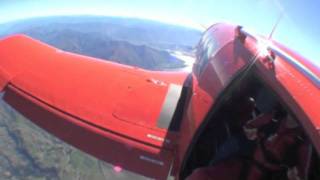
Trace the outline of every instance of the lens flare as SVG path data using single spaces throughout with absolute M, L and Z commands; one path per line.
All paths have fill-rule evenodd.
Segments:
M 257 44 L 257 49 L 259 57 L 264 58 L 266 58 L 270 56 L 271 54 L 269 50 L 268 51 L 268 47 L 269 47 L 267 42 L 265 42 L 259 41 Z
M 116 173 L 120 173 L 122 171 L 122 167 L 120 166 L 114 166 L 113 169 Z

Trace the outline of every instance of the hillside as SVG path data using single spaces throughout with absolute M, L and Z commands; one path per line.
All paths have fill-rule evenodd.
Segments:
M 63 50 L 80 54 L 103 59 L 109 60 L 123 64 L 135 66 L 146 69 L 151 70 L 165 70 L 177 68 L 181 68 L 185 66 L 184 62 L 172 56 L 166 51 L 152 48 L 148 46 L 144 45 L 135 45 L 130 43 L 126 41 L 114 40 L 108 37 L 102 37 L 96 34 L 83 33 L 71 30 L 64 30 L 52 33 L 40 32 L 35 31 L 31 30 L 28 30 L 23 33 L 42 41 L 59 48 Z
M 76 17 L 56 17 L 38 18 L 21 21 L 12 22 L 1 26 L 0 35 L 3 37 L 7 35 L 21 33 L 25 34 L 54 46 L 61 49 L 72 52 L 113 61 L 127 65 L 131 65 L 151 70 L 166 70 L 182 68 L 186 66 L 184 62 L 170 55 L 166 50 L 191 51 L 197 42 L 200 36 L 199 31 L 179 26 L 175 26 L 147 20 L 123 18 L 92 16 L 78 16 Z

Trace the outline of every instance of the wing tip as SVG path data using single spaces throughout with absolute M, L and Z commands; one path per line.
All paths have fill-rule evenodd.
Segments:
M 32 38 L 24 34 L 14 34 L 6 36 L 1 39 L 1 42 L 10 41 L 11 41 L 22 40 L 20 39 L 24 40 L 28 39 L 28 40 L 32 39 Z

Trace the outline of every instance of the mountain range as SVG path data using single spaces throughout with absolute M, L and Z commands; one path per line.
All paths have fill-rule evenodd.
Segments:
M 60 16 L 56 17 L 43 17 L 16 21 L 2 25 L 0 29 L 0 38 L 8 35 L 22 33 L 66 51 L 72 52 L 116 62 L 123 64 L 135 66 L 150 70 L 166 70 L 182 68 L 186 66 L 184 62 L 171 55 L 167 50 L 190 52 L 196 44 L 201 35 L 200 31 L 193 29 L 184 27 L 161 23 L 149 20 L 114 17 L 92 16 Z

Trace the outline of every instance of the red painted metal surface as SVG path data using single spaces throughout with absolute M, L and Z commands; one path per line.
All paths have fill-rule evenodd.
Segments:
M 242 69 L 249 64 L 252 58 L 252 54 L 245 48 L 241 42 L 235 39 L 235 26 L 227 24 L 218 24 L 213 26 L 205 33 L 203 37 L 214 38 L 214 40 L 208 43 L 204 43 L 204 47 L 199 43 L 199 50 L 201 53 L 205 50 L 204 54 L 208 55 L 208 60 L 201 72 L 198 71 L 197 65 L 194 67 L 192 87 L 192 94 L 190 94 L 190 101 L 184 113 L 182 122 L 178 150 L 177 148 L 178 155 L 175 160 L 175 172 L 179 172 L 184 159 L 186 158 L 186 154 L 193 137 L 196 132 L 206 117 L 208 113 L 217 100 L 218 95 L 223 92 L 224 89 L 239 72 Z M 216 49 L 208 53 L 208 48 L 205 46 L 210 46 L 210 43 L 217 45 Z M 201 40 L 207 42 L 205 38 Z M 201 55 L 197 57 L 201 59 Z M 227 37 L 220 37 L 225 36 Z
M 131 170 L 136 170 L 151 177 L 164 178 L 169 169 L 173 137 L 168 130 L 157 127 L 157 122 L 170 84 L 182 85 L 187 75 L 186 73 L 153 72 L 96 59 L 64 52 L 24 36 L 18 35 L 0 41 L 0 89 L 5 88 L 5 99 L 16 108 L 42 127 L 65 140 L 98 157 L 111 160 L 111 162 L 118 163 Z M 131 161 L 126 164 L 125 159 Z M 46 115 L 46 111 L 52 115 Z
M 320 105 L 320 91 L 318 87 L 314 84 L 305 76 L 294 67 L 285 60 L 277 56 L 272 66 L 262 60 L 257 63 L 258 70 L 261 76 L 272 88 L 281 98 L 292 112 L 297 118 L 319 153 L 320 153 L 319 128 L 320 130 L 320 113 L 319 109 Z M 320 71 L 316 71 L 316 66 L 313 69 L 315 73 L 319 74 Z M 301 62 L 304 62 L 303 58 L 298 60 Z
M 107 162 L 124 168 L 130 171 L 141 174 L 148 177 L 159 179 L 166 179 L 170 166 L 172 158 L 172 154 L 170 151 L 150 146 L 108 131 L 106 130 L 88 123 L 75 117 L 70 116 L 47 105 L 22 92 L 14 87 L 10 86 L 5 93 L 4 100 L 13 107 L 36 124 L 54 135 L 87 153 Z M 156 161 L 152 163 L 142 158 L 147 158 Z
M 256 62 L 257 73 L 264 81 L 265 79 L 267 85 L 271 87 L 274 92 L 279 96 L 297 118 L 317 150 L 320 154 L 319 128 L 320 130 L 320 113 L 319 109 L 320 105 L 320 91 L 316 84 L 297 67 L 291 64 L 285 57 L 279 56 L 275 56 L 273 63 L 263 58 Z M 314 74 L 319 81 L 320 78 L 320 69 L 308 60 L 286 47 L 274 41 L 270 41 L 270 43 L 291 57 Z M 249 38 L 246 41 L 245 45 L 252 53 L 258 53 L 256 42 Z
M 239 40 L 235 34 L 236 26 L 225 24 L 218 24 L 211 27 L 204 35 L 198 47 L 197 61 L 193 69 L 191 88 L 183 114 L 179 135 L 157 127 L 157 121 L 170 84 L 183 85 L 187 74 L 181 73 L 153 72 L 65 52 L 56 49 L 24 36 L 18 36 L 10 37 L 0 42 L 0 90 L 5 90 L 4 99 L 10 104 L 43 128 L 81 149 L 99 158 L 125 167 L 131 170 L 148 176 L 162 179 L 167 177 L 173 155 L 175 154 L 172 174 L 179 178 L 179 173 L 181 166 L 194 135 L 215 103 L 218 97 L 230 83 L 233 78 L 252 62 L 254 54 L 258 54 L 256 42 L 248 38 Z M 277 57 L 273 63 L 260 58 L 255 64 L 253 70 L 282 100 L 300 121 L 319 153 L 320 151 L 319 130 L 320 126 L 320 93 L 319 88 L 294 66 L 281 57 Z M 276 46 L 290 55 L 319 77 L 319 69 L 297 54 L 274 42 Z M 201 58 L 205 55 L 207 59 Z
M 196 132 L 211 108 L 214 104 L 218 95 L 223 91 L 230 81 L 242 69 L 251 63 L 255 60 L 255 55 L 259 54 L 256 42 L 248 38 L 244 41 L 241 39 L 234 39 L 228 44 L 224 44 L 218 41 L 224 38 L 216 38 L 216 44 L 223 44 L 223 47 L 218 47 L 219 51 L 210 55 L 207 65 L 199 72 L 199 64 L 195 63 L 193 74 L 193 83 L 191 96 L 191 100 L 184 112 L 184 118 L 182 122 L 181 135 L 179 140 L 178 155 L 175 160 L 176 162 L 175 166 L 176 178 L 179 178 L 179 172 L 184 159 L 185 159 L 187 150 Z M 320 93 L 319 89 L 315 84 L 295 67 L 280 57 L 276 57 L 275 63 L 272 63 L 263 58 L 258 58 L 252 69 L 257 75 L 263 79 L 282 100 L 297 117 L 320 154 L 320 146 L 319 136 L 320 114 L 319 108 L 320 106 Z M 227 36 L 236 38 L 234 33 L 235 27 L 224 24 L 218 24 L 211 27 L 204 35 L 202 39 L 204 46 L 199 43 L 197 61 L 201 58 L 201 54 L 209 48 L 210 44 L 204 39 L 209 37 L 213 38 L 217 37 L 216 29 L 222 28 L 223 33 L 219 36 Z M 310 70 L 319 77 L 320 72 L 319 68 L 287 48 L 277 43 L 273 43 L 279 48 L 290 55 Z

